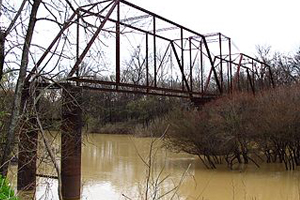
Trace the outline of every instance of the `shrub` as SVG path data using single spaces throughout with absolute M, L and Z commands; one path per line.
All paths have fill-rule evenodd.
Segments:
M 186 152 L 192 154 L 197 155 L 208 168 L 216 168 L 216 164 L 226 162 L 231 169 L 235 163 L 242 163 L 247 164 L 251 161 L 258 166 L 258 158 L 270 162 L 282 162 L 287 170 L 291 170 L 300 165 L 300 138 L 299 134 L 300 128 L 300 86 L 294 86 L 292 87 L 281 87 L 274 90 L 260 92 L 255 96 L 244 93 L 239 93 L 223 97 L 215 101 L 206 104 L 198 110 L 177 110 L 169 116 L 168 121 L 170 128 L 165 141 L 167 147 L 172 150 Z M 262 155 L 265 155 L 265 159 L 262 159 Z

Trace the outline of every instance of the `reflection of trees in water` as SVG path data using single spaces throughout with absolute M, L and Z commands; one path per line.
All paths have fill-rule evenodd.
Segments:
M 297 170 L 292 173 L 285 171 L 281 164 L 261 164 L 261 168 L 257 169 L 254 165 L 250 164 L 243 170 L 235 171 L 230 171 L 224 166 L 218 166 L 218 170 L 207 170 L 196 157 L 185 154 L 174 154 L 167 151 L 162 148 L 157 154 L 154 167 L 156 174 L 164 167 L 164 175 L 170 175 L 170 179 L 177 183 L 189 164 L 192 163 L 181 187 L 178 194 L 182 197 L 196 198 L 200 195 L 207 199 L 231 199 L 234 189 L 235 199 L 244 199 L 245 194 L 248 199 L 254 197 L 269 200 L 281 200 L 283 196 L 292 199 L 296 199 L 298 194 L 298 179 L 300 174 Z M 142 156 L 147 156 L 151 139 L 147 138 L 136 138 L 130 139 L 130 136 L 118 135 L 94 135 L 90 134 L 83 144 L 82 160 L 83 195 L 88 199 L 92 198 L 96 200 L 99 194 L 109 197 L 113 197 L 110 199 L 121 198 L 122 193 L 130 197 L 136 197 L 142 189 L 141 185 L 145 183 L 146 168 L 138 156 L 134 143 Z M 165 186 L 165 191 L 174 184 L 166 181 Z M 43 169 L 54 172 L 53 167 L 49 165 Z M 52 192 L 56 192 L 56 184 L 52 180 Z M 43 187 L 38 187 L 38 192 L 45 191 Z M 45 179 L 39 179 L 39 184 L 44 183 Z M 59 144 L 58 139 L 55 143 Z
M 83 168 L 83 176 L 86 181 L 87 185 L 98 183 L 111 183 L 118 192 L 131 196 L 136 196 L 145 188 L 146 180 L 147 166 L 142 161 L 138 154 L 139 153 L 141 157 L 146 158 L 148 157 L 151 140 L 150 138 L 136 138 L 130 139 L 129 136 L 111 135 L 92 135 L 90 138 L 92 144 L 84 145 L 82 158 Z M 183 154 L 178 155 L 174 154 L 170 154 L 167 150 L 160 148 L 160 144 L 154 147 L 159 147 L 158 151 L 153 155 L 155 160 L 151 168 L 154 180 L 158 177 L 160 172 L 163 170 L 161 177 L 171 176 L 162 184 L 161 193 L 167 192 L 170 188 L 174 187 L 174 184 L 179 182 L 182 175 L 190 163 L 195 161 L 188 155 L 182 156 Z

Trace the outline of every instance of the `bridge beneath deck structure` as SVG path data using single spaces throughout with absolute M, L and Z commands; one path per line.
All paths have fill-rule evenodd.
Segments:
M 230 94 L 236 91 L 248 91 L 254 93 L 260 90 L 275 87 L 273 80 L 271 68 L 268 64 L 233 49 L 231 38 L 219 33 L 204 35 L 183 26 L 124 0 L 106 0 L 87 5 L 77 8 L 61 28 L 50 44 L 45 50 L 28 75 L 26 80 L 28 85 L 38 80 L 40 86 L 47 89 L 58 88 L 63 89 L 62 136 L 61 144 L 62 150 L 61 170 L 62 178 L 62 194 L 65 199 L 73 199 L 80 198 L 81 176 L 81 130 L 82 124 L 80 107 L 73 100 L 81 101 L 80 90 L 93 90 L 167 96 L 173 97 L 188 98 L 197 105 L 203 104 L 224 94 Z M 23 190 L 29 185 L 35 185 L 35 177 L 36 169 L 35 164 L 36 158 L 25 156 L 31 154 L 24 150 L 19 153 L 19 166 L 25 165 L 18 173 L 18 189 Z M 59 71 L 62 66 L 72 66 L 64 68 L 67 77 L 60 81 L 54 81 L 51 72 Z M 25 138 L 23 143 L 30 143 Z

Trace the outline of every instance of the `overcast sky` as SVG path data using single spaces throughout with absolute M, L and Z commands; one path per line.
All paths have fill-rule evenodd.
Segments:
M 178 0 L 128 0 L 131 2 L 169 19 L 203 34 L 216 32 L 220 32 L 227 36 L 231 37 L 235 45 L 237 45 L 240 51 L 250 55 L 254 54 L 256 45 L 270 45 L 273 51 L 278 51 L 288 53 L 292 53 L 299 49 L 300 45 L 300 0 L 224 0 L 186 0 L 182 1 Z

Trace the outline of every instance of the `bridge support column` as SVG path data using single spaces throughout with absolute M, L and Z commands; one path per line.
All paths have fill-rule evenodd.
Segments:
M 64 200 L 71 200 L 80 199 L 81 189 L 81 139 L 82 135 L 81 131 L 82 127 L 82 111 L 80 107 L 81 99 L 81 89 L 75 86 L 67 85 L 64 89 L 62 96 L 62 115 L 61 138 L 61 166 L 62 188 L 62 195 Z
M 36 172 L 37 166 L 36 168 L 37 156 L 37 150 L 38 132 L 36 124 L 36 120 L 31 112 L 32 104 L 33 100 L 29 93 L 29 88 L 23 89 L 22 100 L 21 106 L 27 104 L 25 113 L 29 117 L 26 119 L 22 119 L 21 126 L 22 127 L 21 132 L 19 136 L 18 156 L 17 189 L 20 191 L 25 191 L 30 193 L 34 193 L 36 186 Z M 27 103 L 24 102 L 27 101 Z
M 207 103 L 211 101 L 212 99 L 213 101 L 213 98 L 205 97 L 193 97 L 195 98 L 191 98 L 191 101 L 196 108 L 198 108 L 205 105 Z
M 32 123 L 28 122 L 24 122 L 26 123 L 19 137 L 20 141 L 18 152 L 18 168 L 17 189 L 21 191 L 34 191 L 36 186 L 36 175 L 37 149 L 38 131 L 33 128 L 34 123 L 34 119 L 30 119 Z

